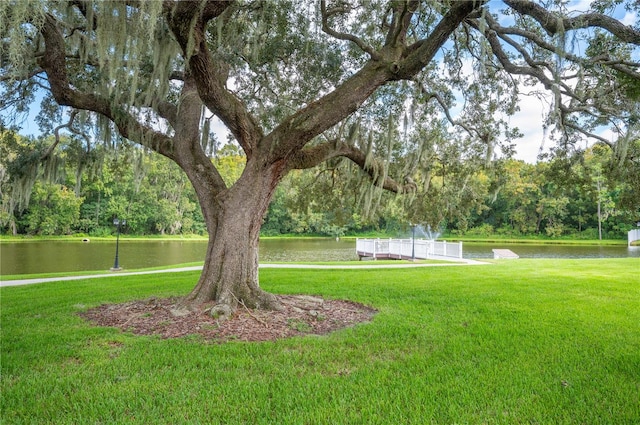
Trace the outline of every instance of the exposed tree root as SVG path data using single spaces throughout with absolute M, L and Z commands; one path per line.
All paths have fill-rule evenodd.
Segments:
M 275 340 L 303 334 L 324 334 L 346 327 L 371 320 L 376 311 L 369 307 L 354 302 L 339 300 L 326 300 L 320 297 L 280 295 L 275 297 L 280 305 L 280 310 L 251 309 L 239 302 L 239 309 L 213 318 L 211 312 L 221 310 L 226 313 L 228 305 L 220 304 L 198 310 L 188 310 L 181 308 L 176 308 L 177 298 L 165 299 L 153 298 L 146 300 L 114 305 L 102 305 L 82 313 L 83 317 L 99 326 L 110 326 L 141 335 L 157 334 L 164 338 L 183 337 L 189 335 L 198 335 L 206 339 L 221 342 L 231 340 L 256 341 Z

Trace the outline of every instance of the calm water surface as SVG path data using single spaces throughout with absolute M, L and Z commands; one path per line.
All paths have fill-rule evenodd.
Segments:
M 6 275 L 82 271 L 107 270 L 114 265 L 115 249 L 115 241 L 92 241 L 87 243 L 80 241 L 27 241 L 23 242 L 0 242 L 0 275 Z M 133 269 L 203 261 L 206 250 L 206 241 L 126 241 L 120 241 L 119 252 L 119 265 L 126 269 Z M 301 261 L 329 261 L 358 260 L 355 251 L 355 240 L 313 239 L 280 239 L 260 241 L 260 262 Z M 492 248 L 504 248 L 512 250 L 523 258 L 579 258 L 640 257 L 640 249 L 636 247 L 615 246 L 613 247 L 512 244 L 492 243 L 488 244 L 464 243 L 464 258 L 492 258 Z

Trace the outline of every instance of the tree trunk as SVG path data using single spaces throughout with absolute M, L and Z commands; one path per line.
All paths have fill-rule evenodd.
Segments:
M 210 196 L 199 197 L 209 233 L 209 240 L 203 269 L 197 285 L 184 300 L 184 307 L 191 309 L 211 308 L 212 316 L 229 316 L 240 304 L 249 308 L 272 309 L 280 309 L 280 304 L 276 297 L 260 288 L 258 276 L 258 255 L 259 235 L 263 218 L 281 175 L 266 171 L 260 172 L 248 164 L 243 175 L 237 183 L 214 199 Z

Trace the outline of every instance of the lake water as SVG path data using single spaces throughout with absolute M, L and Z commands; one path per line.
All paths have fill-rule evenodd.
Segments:
M 79 241 L 44 241 L 0 242 L 0 275 L 106 270 L 114 265 L 115 249 L 115 241 L 98 241 L 84 242 Z M 126 269 L 134 269 L 203 261 L 206 250 L 206 241 L 178 240 L 164 241 L 135 241 L 121 240 L 119 247 L 119 265 Z M 357 260 L 354 239 L 339 240 L 329 239 L 268 239 L 260 241 L 260 262 L 307 261 L 334 261 Z M 522 258 L 577 258 L 640 257 L 640 247 L 612 246 L 585 246 L 482 243 L 463 243 L 464 258 L 474 259 L 492 258 L 492 248 L 504 248 L 512 250 Z

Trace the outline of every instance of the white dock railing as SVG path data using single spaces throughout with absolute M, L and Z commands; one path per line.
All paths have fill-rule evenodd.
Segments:
M 462 259 L 463 250 L 462 247 L 462 242 L 451 242 L 420 239 L 358 239 L 356 241 L 356 250 L 359 257 L 371 257 L 375 259 L 427 259 L 440 257 Z
M 631 243 L 635 241 L 640 240 L 640 229 L 633 229 L 628 232 L 628 246 L 631 246 Z

